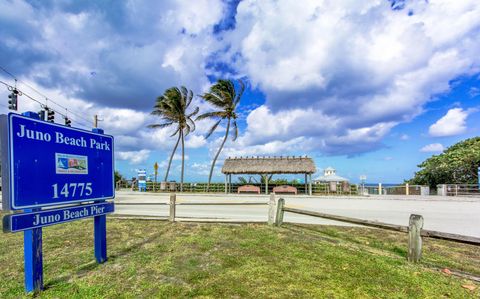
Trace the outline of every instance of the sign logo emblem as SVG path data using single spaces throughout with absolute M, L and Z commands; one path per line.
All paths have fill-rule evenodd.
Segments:
M 68 154 L 59 153 L 55 153 L 56 169 L 56 174 L 88 174 L 88 157 L 84 156 Z

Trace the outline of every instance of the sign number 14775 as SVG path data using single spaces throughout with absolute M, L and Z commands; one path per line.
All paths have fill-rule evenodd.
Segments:
M 52 185 L 53 189 L 53 198 L 59 198 L 59 195 L 66 198 L 71 197 L 75 197 L 76 194 L 81 197 L 82 196 L 88 196 L 92 194 L 92 183 L 88 182 L 90 183 L 65 183 L 61 188 L 59 193 L 59 188 L 58 184 L 54 184 Z

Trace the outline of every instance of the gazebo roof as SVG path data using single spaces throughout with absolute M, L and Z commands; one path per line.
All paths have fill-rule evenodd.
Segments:
M 312 159 L 308 157 L 281 156 L 279 157 L 243 157 L 227 158 L 224 163 L 222 170 L 222 174 L 311 174 L 317 171 Z
M 327 182 L 337 182 L 348 181 L 348 179 L 342 177 L 337 175 L 328 175 L 326 176 L 321 176 L 315 179 L 314 180 L 314 181 Z

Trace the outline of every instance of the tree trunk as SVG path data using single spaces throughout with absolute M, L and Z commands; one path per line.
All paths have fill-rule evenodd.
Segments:
M 179 138 L 178 138 L 174 148 L 170 157 L 164 181 L 167 182 L 168 178 L 168 176 L 171 165 L 173 158 L 174 155 L 178 146 L 181 136 L 179 134 Z
M 183 192 L 184 173 L 184 148 L 185 150 L 184 143 L 184 137 L 183 128 L 181 131 L 181 135 L 182 157 L 182 162 L 181 177 L 180 188 L 180 192 Z
M 230 117 L 228 120 L 225 136 L 222 143 L 217 152 L 212 162 L 212 163 L 209 175 L 207 187 L 207 192 L 209 191 L 209 187 L 210 185 L 213 172 L 217 159 L 227 139 L 229 134 L 230 122 Z

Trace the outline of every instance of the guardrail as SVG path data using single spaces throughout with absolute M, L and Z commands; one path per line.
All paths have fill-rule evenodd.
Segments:
M 439 195 L 448 196 L 480 196 L 480 188 L 478 184 L 442 184 L 437 186 L 437 191 Z

